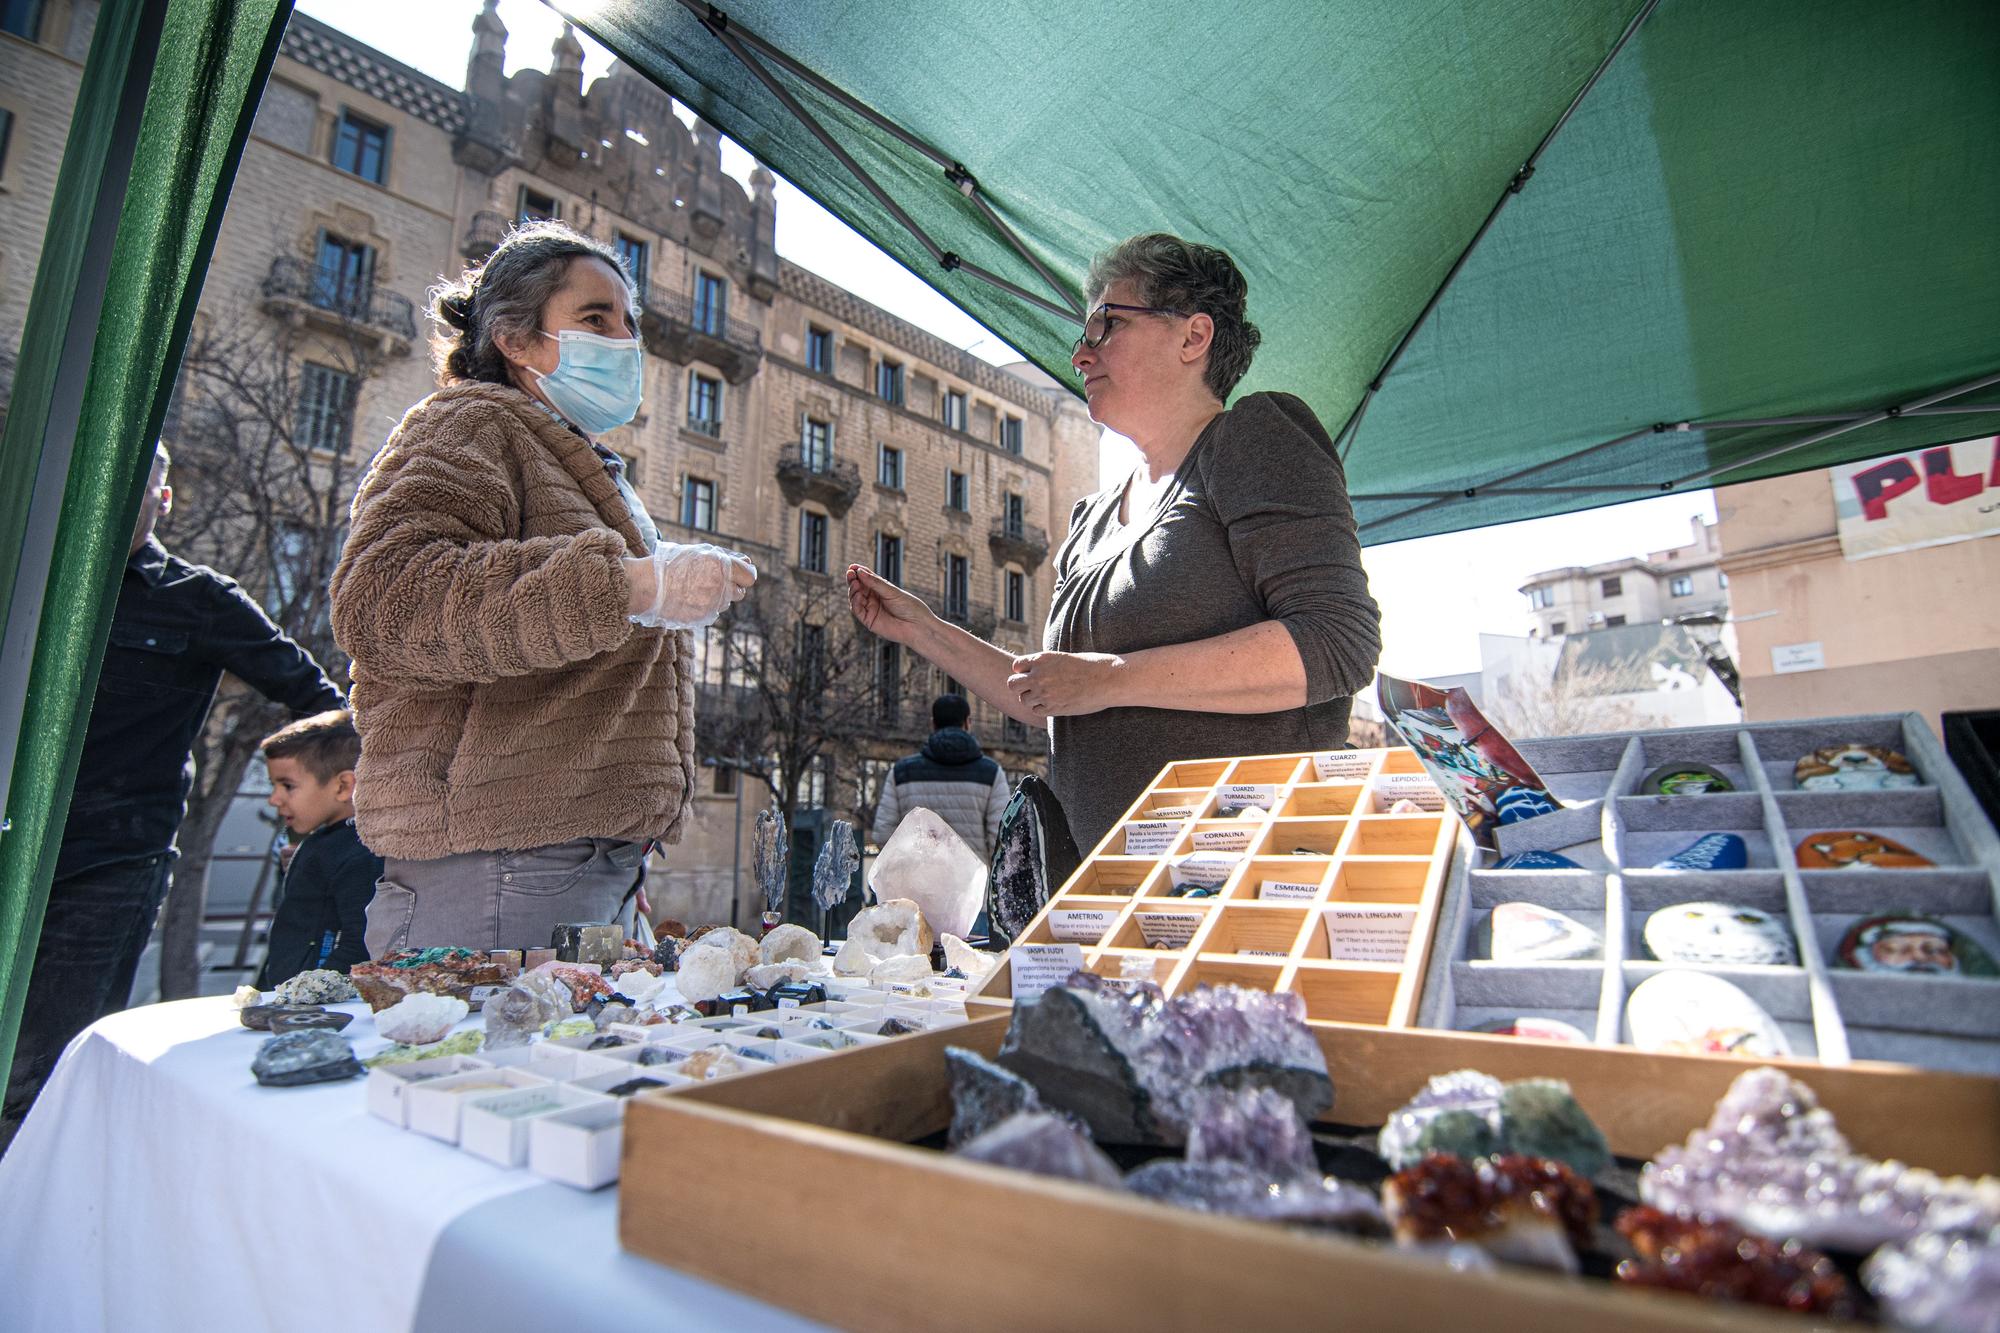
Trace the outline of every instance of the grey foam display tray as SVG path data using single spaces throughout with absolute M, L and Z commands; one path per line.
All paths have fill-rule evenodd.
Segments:
M 1891 714 L 1517 742 L 1566 809 L 1498 830 L 1501 852 L 1558 851 L 1581 864 L 1581 870 L 1496 871 L 1464 835 L 1443 900 L 1418 1025 L 1463 1030 L 1522 1016 L 1561 1019 L 1608 1045 L 1629 1041 L 1625 1003 L 1634 986 L 1669 967 L 1712 973 L 1740 987 L 1772 1014 L 1799 1056 L 1829 1063 L 1879 1059 L 1951 1071 L 2000 1074 L 2000 979 L 1870 974 L 1832 965 L 1843 933 L 1860 917 L 1905 908 L 1938 916 L 2000 958 L 2000 839 L 1920 714 Z M 1721 900 L 1766 910 L 1789 922 L 1801 958 L 1797 966 L 1707 966 L 1658 963 L 1642 944 L 1648 914 L 1679 902 Z M 1500 963 L 1475 955 L 1475 928 L 1495 904 L 1530 902 L 1564 912 L 1600 932 L 1606 946 L 1600 959 L 1553 963 Z M 1811 749 L 1845 743 L 1888 746 L 1910 758 L 1923 785 L 1877 792 L 1797 791 L 1792 768 Z M 1792 850 L 1810 833 L 1854 828 L 1894 839 L 1937 862 L 1937 869 L 1800 870 Z M 1713 830 L 1739 833 L 1748 845 L 1748 869 L 1682 873 L 1649 867 Z M 1674 797 L 1638 794 L 1644 775 L 1669 762 L 1698 762 L 1721 770 L 1739 789 L 1731 793 Z

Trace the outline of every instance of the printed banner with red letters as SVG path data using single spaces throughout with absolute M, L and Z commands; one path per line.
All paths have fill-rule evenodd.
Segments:
M 2000 437 L 1984 437 L 1831 468 L 1839 539 L 1846 559 L 1854 560 L 2000 534 Z

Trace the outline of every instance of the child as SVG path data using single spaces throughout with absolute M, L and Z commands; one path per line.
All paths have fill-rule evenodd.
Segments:
M 360 744 L 348 710 L 333 710 L 298 720 L 260 742 L 273 786 L 269 802 L 287 824 L 296 850 L 284 875 L 269 938 L 267 957 L 256 984 L 267 991 L 301 972 L 321 967 L 342 971 L 368 957 L 365 942 L 366 914 L 384 863 L 361 843 L 355 830 L 353 797 Z

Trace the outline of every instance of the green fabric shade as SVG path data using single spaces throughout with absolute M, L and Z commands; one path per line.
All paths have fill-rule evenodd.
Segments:
M 954 6 L 882 0 L 807 5 L 750 0 L 727 6 L 727 33 L 751 33 L 971 171 L 985 200 L 1045 266 L 1074 291 L 1091 255 L 1126 235 L 1159 228 L 1224 246 L 1245 270 L 1264 344 L 1244 388 L 1299 392 L 1337 432 L 1521 168 L 1634 20 L 1641 22 L 1467 260 L 1369 405 L 1348 447 L 1349 482 L 1366 542 L 1394 540 L 1742 480 L 2000 430 L 2000 412 L 1906 415 L 1752 462 L 1856 414 L 1907 404 L 2000 371 L 2000 8 L 1986 0 L 1876 0 L 1641 1 L 1279 0 L 1231 8 L 1097 0 Z M 555 0 L 556 7 L 1051 372 L 1065 379 L 1073 324 L 975 278 L 945 269 L 703 22 L 708 7 L 665 0 Z M 885 130 L 766 60 L 781 84 L 939 246 L 1044 296 L 1053 295 L 936 165 Z M 1681 423 L 1826 419 L 1704 429 Z

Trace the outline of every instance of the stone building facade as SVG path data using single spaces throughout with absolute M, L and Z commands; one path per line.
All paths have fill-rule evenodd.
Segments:
M 198 322 L 283 321 L 300 334 L 315 425 L 361 467 L 408 407 L 434 388 L 427 350 L 426 290 L 443 275 L 484 257 L 517 219 L 554 216 L 618 248 L 642 290 L 647 397 L 639 419 L 604 439 L 628 459 L 639 490 L 668 540 L 711 540 L 749 551 L 765 576 L 833 589 L 845 563 L 899 563 L 903 584 L 1004 648 L 1037 649 L 1051 591 L 1050 557 L 1075 499 L 1095 488 L 1098 432 L 1074 394 L 1032 367 L 994 368 L 778 256 L 774 179 L 759 167 L 747 189 L 723 172 L 715 128 L 682 124 L 664 92 L 624 65 L 584 88 L 581 45 L 567 30 L 554 46 L 552 69 L 504 74 L 506 33 L 490 1 L 473 24 L 465 90 L 451 88 L 301 14 L 293 18 L 253 126 L 204 289 Z M 45 0 L 36 33 L 0 35 L 0 109 L 12 117 L 0 178 L 0 354 L 16 348 L 95 6 L 87 0 Z M 694 829 L 657 872 L 655 906 L 685 919 L 726 920 L 762 788 L 708 769 Z M 813 787 L 834 815 L 873 803 L 864 783 L 927 735 L 929 693 L 946 683 L 904 663 L 905 709 L 879 727 L 868 762 Z M 972 723 L 983 744 L 1012 772 L 1042 762 L 1045 740 L 980 705 Z M 344 384 L 335 345 L 360 338 L 372 349 L 367 376 Z
M 1715 526 L 1696 516 L 1690 519 L 1691 541 L 1683 546 L 1585 567 L 1570 567 L 1534 574 L 1520 590 L 1530 602 L 1529 637 L 1545 639 L 1623 626 L 1679 621 L 1706 616 L 1726 617 L 1729 605 L 1728 580 L 1720 565 L 1721 547 Z

